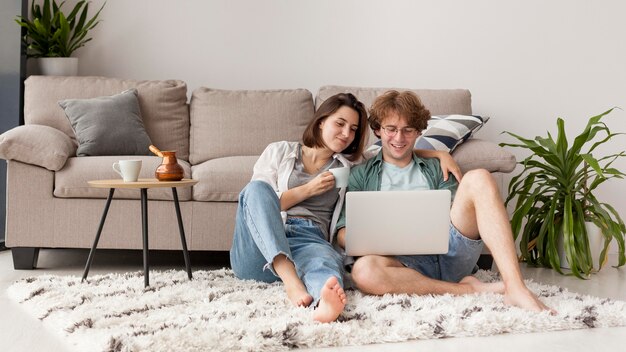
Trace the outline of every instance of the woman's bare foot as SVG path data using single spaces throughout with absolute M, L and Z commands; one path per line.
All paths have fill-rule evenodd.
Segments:
M 347 301 L 346 295 L 342 287 L 340 286 L 336 277 L 332 276 L 326 282 L 321 291 L 321 297 L 318 305 L 313 314 L 314 320 L 324 323 L 335 321 L 343 310 Z
M 296 306 L 308 307 L 312 303 L 313 298 L 307 291 L 305 286 L 299 277 L 292 261 L 283 254 L 279 254 L 274 259 L 273 263 L 274 269 L 285 285 L 285 290 L 290 301 Z
M 521 288 L 509 289 L 504 293 L 504 303 L 510 305 L 515 306 L 532 311 L 537 312 L 548 310 L 553 316 L 558 312 L 548 307 L 539 300 L 537 296 L 532 293 L 526 286 Z
M 289 299 L 295 306 L 302 307 L 307 307 L 313 302 L 313 298 L 307 291 L 305 286 L 300 282 L 289 284 L 285 283 L 285 287 L 287 295 Z
M 471 288 L 472 292 L 476 293 L 485 292 L 498 293 L 503 294 L 505 291 L 505 287 L 503 282 L 485 283 L 472 276 L 467 276 L 461 280 L 459 283 L 469 285 Z

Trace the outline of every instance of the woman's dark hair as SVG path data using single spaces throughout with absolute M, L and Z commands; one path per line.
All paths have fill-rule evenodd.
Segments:
M 308 147 L 325 147 L 321 134 L 320 123 L 333 114 L 343 106 L 350 107 L 358 113 L 359 117 L 358 127 L 355 133 L 355 137 L 352 143 L 341 152 L 346 155 L 347 158 L 352 161 L 357 160 L 362 154 L 368 134 L 367 127 L 367 112 L 364 105 L 352 93 L 340 93 L 330 97 L 324 101 L 315 113 L 314 117 L 305 130 L 302 139 L 304 145 Z

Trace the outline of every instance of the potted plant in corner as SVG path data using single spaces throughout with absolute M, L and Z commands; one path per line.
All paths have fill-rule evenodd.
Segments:
M 623 151 L 618 153 L 598 158 L 591 154 L 595 149 L 622 133 L 612 133 L 601 119 L 615 109 L 611 109 L 601 114 L 590 118 L 583 132 L 574 139 L 573 144 L 569 145 L 565 132 L 563 119 L 557 118 L 558 131 L 556 141 L 549 132 L 547 137 L 537 137 L 533 140 L 527 139 L 507 131 L 503 132 L 517 139 L 521 144 L 500 143 L 500 145 L 527 149 L 533 153 L 522 161 L 523 170 L 511 180 L 506 205 L 517 199 L 511 223 L 516 240 L 520 237 L 521 260 L 536 265 L 551 267 L 563 275 L 561 267 L 564 259 L 574 275 L 580 278 L 588 277 L 595 265 L 598 271 L 606 261 L 608 247 L 613 239 L 618 243 L 618 268 L 626 263 L 625 250 L 625 240 L 626 228 L 617 211 L 610 205 L 599 201 L 593 193 L 599 185 L 613 178 L 623 178 L 625 174 L 611 166 L 617 159 L 626 155 Z M 589 235 L 595 224 L 601 235 L 598 262 L 592 260 Z M 559 244 L 563 249 L 563 255 L 559 255 Z
M 78 58 L 71 58 L 73 52 L 93 39 L 86 34 L 99 23 L 98 17 L 105 4 L 101 7 L 93 17 L 87 18 L 89 3 L 85 1 L 79 1 L 67 16 L 62 10 L 64 1 L 59 4 L 54 0 L 45 0 L 42 7 L 33 1 L 31 5 L 30 19 L 19 16 L 14 20 L 25 29 L 25 34 L 22 39 L 27 49 L 27 55 L 38 69 L 31 73 L 37 73 L 45 75 L 77 75 Z M 34 67 L 29 69 L 33 71 Z

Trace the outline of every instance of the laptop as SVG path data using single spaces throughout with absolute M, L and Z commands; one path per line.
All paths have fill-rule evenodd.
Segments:
M 376 255 L 408 255 L 431 254 L 444 254 L 448 252 L 451 194 L 450 190 L 422 190 L 420 191 L 373 191 L 351 192 L 346 193 L 346 225 L 345 246 L 346 254 L 351 256 Z

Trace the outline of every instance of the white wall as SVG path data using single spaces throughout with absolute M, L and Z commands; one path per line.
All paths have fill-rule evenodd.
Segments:
M 596 1 L 580 0 L 525 1 L 455 0 L 426 1 L 292 0 L 181 0 L 108 0 L 102 15 L 102 21 L 93 33 L 94 40 L 76 53 L 80 60 L 80 73 L 138 79 L 180 79 L 187 82 L 190 91 L 200 86 L 230 89 L 307 88 L 315 94 L 320 86 L 330 84 L 385 87 L 438 88 L 468 88 L 472 91 L 474 112 L 493 117 L 479 133 L 478 137 L 498 142 L 513 141 L 499 134 L 505 129 L 529 137 L 555 130 L 556 116 L 564 117 L 571 136 L 585 126 L 588 117 L 616 105 L 626 109 L 626 4 L 619 0 Z M 599 193 L 600 198 L 613 205 L 626 218 L 626 180 L 612 180 Z M 626 111 L 617 111 L 605 120 L 614 131 L 626 132 Z M 625 136 L 603 151 L 624 150 Z M 626 171 L 626 160 L 622 160 L 616 167 Z M 99 7 L 103 0 L 92 0 L 92 8 Z

